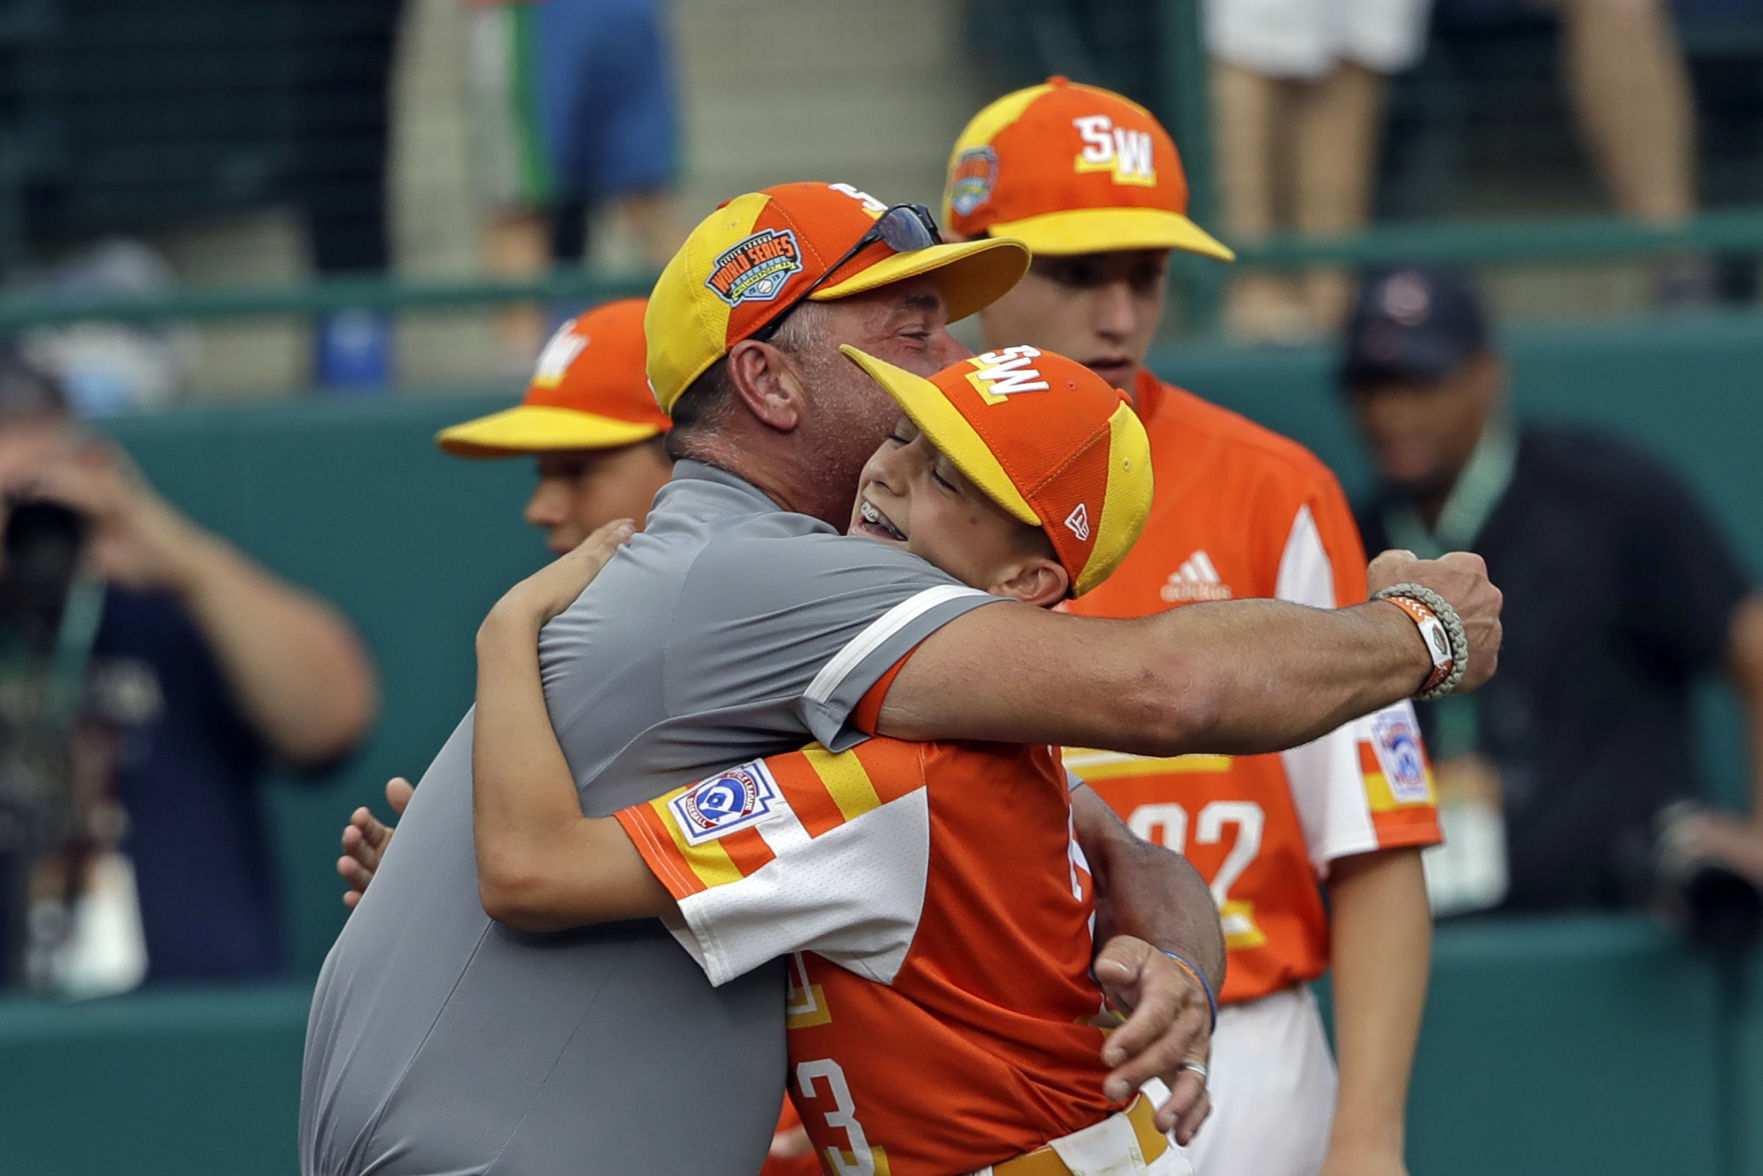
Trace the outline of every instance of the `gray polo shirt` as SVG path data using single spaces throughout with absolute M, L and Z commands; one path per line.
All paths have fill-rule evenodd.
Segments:
M 518 933 L 488 920 L 477 897 L 470 806 L 470 715 L 431 763 L 376 878 L 325 961 L 310 1013 L 302 1092 L 299 1151 L 306 1176 L 357 1176 L 364 1173 L 671 1174 L 754 1176 L 765 1154 L 785 1083 L 784 970 L 776 963 L 715 990 L 658 921 L 629 922 L 546 936 Z M 539 653 L 548 707 L 589 815 L 602 816 L 696 780 L 728 763 L 793 749 L 811 737 L 840 750 L 863 738 L 846 723 L 851 708 L 890 667 L 943 623 L 994 598 L 961 585 L 914 556 L 780 509 L 748 482 L 705 465 L 684 461 L 657 497 L 647 524 L 572 607 L 543 630 Z

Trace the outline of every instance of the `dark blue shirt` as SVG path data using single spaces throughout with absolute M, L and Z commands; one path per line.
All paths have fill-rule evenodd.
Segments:
M 169 595 L 113 589 L 108 592 L 92 655 L 97 687 L 121 702 L 129 717 L 119 751 L 118 788 L 130 824 L 123 848 L 133 859 L 147 951 L 149 980 L 254 977 L 279 973 L 284 963 L 277 890 L 259 785 L 269 754 L 237 708 L 213 655 L 193 621 Z
M 1639 898 L 1656 814 L 1663 806 L 1696 793 L 1698 780 L 1692 687 L 1700 676 L 1721 669 L 1734 610 L 1749 590 L 1749 576 L 1708 513 L 1676 475 L 1630 445 L 1586 430 L 1532 426 L 1521 429 L 1512 478 L 1471 544 L 1504 594 L 1504 638 L 1499 671 L 1481 691 L 1417 706 L 1435 755 L 1481 752 L 1499 768 L 1507 823 L 1510 891 L 1502 909 L 1534 911 L 1621 905 Z M 1359 519 L 1369 550 L 1390 545 L 1386 512 L 1397 500 L 1385 497 L 1368 504 Z

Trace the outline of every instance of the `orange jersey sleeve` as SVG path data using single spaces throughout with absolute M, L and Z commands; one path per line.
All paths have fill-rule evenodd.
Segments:
M 1431 777 L 1411 707 L 1404 702 L 1284 754 L 1246 757 L 1199 756 L 1160 760 L 1089 751 L 1069 751 L 1066 761 L 1141 835 L 1182 851 L 1206 877 L 1221 908 L 1230 955 L 1223 1001 L 1248 1001 L 1321 974 L 1327 963 L 1327 921 L 1319 883 L 1333 859 L 1383 848 L 1430 844 L 1439 840 Z M 1140 616 L 1200 601 L 1269 596 L 1323 608 L 1352 604 L 1365 599 L 1365 555 L 1343 493 L 1333 475 L 1304 448 L 1229 412 L 1146 376 L 1135 391 L 1151 440 L 1156 486 L 1150 522 L 1120 570 L 1095 591 L 1072 602 L 1071 611 L 1087 615 Z

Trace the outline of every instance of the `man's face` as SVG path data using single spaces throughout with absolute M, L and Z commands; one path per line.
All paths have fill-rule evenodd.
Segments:
M 1026 343 L 1078 359 L 1116 387 L 1130 391 L 1161 321 L 1165 299 L 1168 250 L 1151 249 L 1058 256 L 1037 256 L 1020 284 L 980 314 L 985 343 L 991 350 Z
M 899 408 L 883 389 L 838 349 L 843 343 L 926 378 L 971 353 L 947 332 L 947 305 L 931 278 L 911 278 L 873 291 L 830 302 L 813 304 L 813 344 L 791 357 L 801 374 L 812 413 L 810 435 L 803 437 L 803 460 L 814 463 L 817 482 L 845 493 L 853 492 L 864 463 L 891 433 L 899 417 Z
M 625 516 L 642 524 L 655 494 L 671 475 L 671 464 L 656 444 L 647 441 L 611 449 L 557 451 L 536 456 L 538 483 L 524 510 L 524 521 L 545 531 L 549 549 L 557 555 L 570 551 L 602 524 Z
M 1024 525 L 985 495 L 896 408 L 896 426 L 864 466 L 848 532 L 892 544 L 914 553 L 972 587 L 988 590 L 1007 577 L 1020 561 Z
M 1502 395 L 1503 369 L 1491 354 L 1472 358 L 1444 376 L 1429 380 L 1391 380 L 1355 387 L 1348 392 L 1355 416 L 1385 481 L 1402 494 L 1419 499 L 1447 495 L 1469 459 Z

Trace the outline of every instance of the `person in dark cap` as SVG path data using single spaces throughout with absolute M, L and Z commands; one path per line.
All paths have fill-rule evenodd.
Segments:
M 1479 552 L 1506 593 L 1508 623 L 1500 674 L 1479 694 L 1420 705 L 1427 741 L 1437 761 L 1446 847 L 1427 862 L 1429 889 L 1439 913 L 1490 908 L 1531 911 L 1605 907 L 1658 898 L 1658 845 L 1730 865 L 1763 882 L 1763 823 L 1702 812 L 1673 822 L 1664 843 L 1656 833 L 1696 792 L 1698 776 L 1691 689 L 1704 674 L 1723 670 L 1738 695 L 1750 738 L 1754 814 L 1763 811 L 1763 600 L 1713 519 L 1676 475 L 1632 445 L 1580 428 L 1517 424 L 1507 410 L 1507 373 L 1476 290 L 1463 275 L 1436 266 L 1406 265 L 1367 271 L 1346 324 L 1339 382 L 1376 463 L 1381 485 L 1357 513 L 1369 549 L 1406 548 L 1424 556 L 1455 548 Z
M 107 784 L 127 818 L 119 837 L 133 874 L 117 893 L 134 890 L 149 980 L 271 978 L 285 968 L 279 905 L 259 783 L 271 763 L 312 769 L 334 762 L 360 742 L 378 710 L 373 664 L 354 629 L 331 605 L 269 573 L 219 537 L 198 526 L 160 497 L 116 447 L 84 431 L 69 417 L 57 382 L 0 343 L 0 525 L 6 529 L 6 557 L 0 557 L 0 590 L 32 563 L 21 556 L 26 530 L 39 535 L 56 519 L 78 556 L 66 560 L 52 633 L 57 660 L 78 655 L 88 698 L 110 699 L 105 716 L 116 728 L 114 769 Z M 10 640 L 18 618 L 0 615 L 0 644 Z M 123 969 L 116 968 L 105 982 L 121 987 Z

